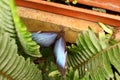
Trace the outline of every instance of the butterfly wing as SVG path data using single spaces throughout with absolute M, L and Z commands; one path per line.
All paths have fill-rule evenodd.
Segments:
M 48 47 L 53 44 L 57 36 L 57 33 L 45 33 L 39 32 L 41 33 L 32 33 L 32 36 L 33 40 L 37 42 L 40 46 L 44 47 Z
M 54 52 L 56 60 L 56 63 L 58 67 L 58 69 L 64 77 L 66 70 L 66 62 L 67 52 L 66 52 L 64 39 L 61 37 L 56 41 L 54 48 Z

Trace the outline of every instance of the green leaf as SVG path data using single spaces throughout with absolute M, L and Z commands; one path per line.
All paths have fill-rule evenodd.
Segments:
M 9 33 L 10 37 L 15 39 L 17 44 L 18 43 L 19 43 L 18 46 L 19 50 L 21 50 L 21 48 L 24 52 L 25 53 L 35 57 L 41 57 L 41 55 L 39 49 L 40 47 L 32 40 L 31 33 L 27 31 L 26 27 L 21 21 L 17 13 L 16 4 L 15 6 L 14 0 L 0 0 L 0 28 L 1 28 L 5 31 L 3 32 Z
M 36 67 L 34 63 L 30 62 L 30 61 L 29 57 L 26 61 L 24 58 L 24 57 L 18 55 L 17 46 L 14 39 L 11 39 L 8 34 L 2 34 L 2 36 L 0 36 L 0 80 L 43 80 L 40 78 L 42 78 L 40 70 Z
M 120 80 L 120 75 L 119 74 L 115 72 L 115 74 L 116 80 Z
M 97 23 L 106 31 L 104 32 L 106 32 L 110 34 L 111 36 L 113 34 L 113 30 L 107 27 L 107 26 L 100 22 Z
M 81 32 L 83 33 L 79 34 L 78 39 L 75 45 L 69 46 L 68 46 L 67 50 L 68 48 L 68 57 L 67 62 L 68 66 L 73 68 L 74 70 L 78 70 L 79 74 L 79 77 L 86 80 L 92 79 L 90 80 L 105 80 L 105 79 L 109 80 L 110 78 L 114 78 L 114 74 L 113 72 L 112 65 L 114 66 L 116 70 L 120 73 L 120 42 L 115 43 L 111 45 L 109 42 L 109 40 L 104 36 L 107 36 L 103 33 L 100 33 L 98 39 L 97 37 L 93 31 L 89 28 L 89 30 L 87 31 L 83 31 Z M 85 78 L 84 78 L 86 74 L 88 76 L 90 76 Z
M 77 4 L 77 0 L 73 0 L 72 2 L 73 4 Z
M 79 71 L 77 69 L 74 74 L 74 79 L 72 80 L 79 80 Z

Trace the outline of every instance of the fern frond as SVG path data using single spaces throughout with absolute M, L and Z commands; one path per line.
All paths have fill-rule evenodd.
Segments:
M 42 80 L 41 74 L 40 70 L 36 67 L 34 63 L 30 62 L 30 61 L 29 57 L 26 61 L 24 58 L 24 57 L 18 55 L 17 46 L 14 39 L 11 39 L 8 34 L 4 34 L 0 36 L 0 78 L 4 78 L 2 79 L 0 79 L 1 80 Z
M 26 53 L 32 56 L 36 57 L 40 57 L 41 55 L 39 50 L 39 46 L 33 41 L 31 37 L 31 33 L 27 31 L 26 27 L 21 21 L 17 13 L 17 10 L 15 5 L 14 0 L 0 0 L 0 26 L 4 31 L 5 32 L 9 33 L 9 34 L 12 38 L 16 39 L 16 42 L 19 42 L 21 46 L 21 47 L 24 51 L 24 53 Z M 19 44 L 18 47 L 19 49 Z
M 115 72 L 115 74 L 116 80 L 120 80 L 120 74 L 119 74 Z
M 110 45 L 109 40 L 106 39 L 104 35 L 105 34 L 101 34 L 99 38 L 98 39 L 94 32 L 90 29 L 87 31 L 82 31 L 82 32 L 79 36 L 78 41 L 77 39 L 76 45 L 69 46 L 68 49 L 68 66 L 72 66 L 73 68 L 74 69 L 79 71 L 79 74 L 80 78 L 84 78 L 82 77 L 89 73 L 89 77 L 86 78 L 88 78 L 87 80 L 91 79 L 92 80 L 103 80 L 108 79 L 108 80 L 114 76 L 113 73 L 111 65 L 113 65 L 118 72 L 120 73 L 120 64 L 119 66 L 120 62 L 120 42 L 116 43 L 112 45 Z

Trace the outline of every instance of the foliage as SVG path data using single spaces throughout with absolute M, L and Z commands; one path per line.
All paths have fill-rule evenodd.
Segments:
M 77 70 L 78 72 L 78 74 L 77 74 L 81 79 L 85 77 L 83 76 L 87 76 L 85 80 L 103 80 L 107 79 L 107 80 L 116 78 L 117 80 L 117 77 L 113 75 L 115 74 L 114 71 L 117 71 L 117 74 L 120 74 L 120 65 L 119 67 L 120 61 L 120 42 L 117 42 L 112 45 L 111 46 L 110 41 L 107 37 L 106 39 L 105 33 L 101 32 L 99 35 L 99 37 L 98 39 L 94 32 L 90 29 L 87 31 L 82 31 L 81 35 L 80 33 L 78 39 L 75 45 L 73 43 L 73 45 L 68 47 L 68 66 L 70 66 L 74 69 L 72 70 Z
M 20 52 L 22 52 L 30 55 L 34 57 L 40 57 L 41 55 L 39 51 L 39 47 L 33 40 L 32 42 L 31 34 L 27 31 L 25 26 L 20 20 L 19 16 L 17 14 L 16 7 L 14 3 L 14 0 L 0 0 L 0 80 L 42 80 L 42 77 L 41 72 L 38 68 L 33 62 L 30 58 L 25 58 L 25 56 L 20 54 Z
M 5 31 L 3 32 L 9 33 L 10 37 L 16 40 L 16 42 L 19 46 L 18 45 L 19 51 L 24 51 L 21 53 L 25 53 L 35 57 L 40 57 L 41 55 L 39 50 L 39 46 L 33 41 L 31 37 L 31 33 L 27 31 L 26 27 L 21 21 L 17 13 L 16 7 L 14 1 L 15 0 L 0 0 L 0 28 L 1 28 Z
M 29 58 L 25 58 L 26 56 L 24 55 L 19 54 L 21 53 L 25 53 L 30 55 L 34 57 L 40 57 L 41 55 L 39 51 L 39 46 L 33 41 L 32 40 L 31 35 L 32 34 L 27 31 L 26 27 L 21 21 L 18 15 L 17 14 L 16 7 L 14 1 L 15 0 L 0 0 L 0 80 L 62 80 L 62 78 L 60 74 L 57 70 L 57 68 L 55 64 L 52 48 L 43 48 L 42 47 L 41 52 L 43 56 L 44 57 L 35 59 L 36 66 L 31 59 L 31 57 Z M 111 79 L 112 80 L 119 80 L 120 78 L 120 65 L 119 67 L 120 61 L 120 42 L 118 42 L 114 39 L 111 39 L 111 34 L 108 38 L 104 32 L 102 32 L 96 35 L 89 27 L 88 31 L 83 31 L 79 34 L 77 42 L 67 47 L 68 54 L 67 61 L 67 66 L 66 79 L 64 80 L 103 80 L 107 79 L 107 80 Z M 103 24 L 102 25 L 106 30 L 112 34 L 110 30 L 105 28 Z M 38 63 L 36 63 L 36 60 L 38 60 Z
M 31 63 L 29 58 L 26 60 L 25 61 L 24 57 L 18 55 L 17 46 L 14 39 L 11 39 L 7 33 L 3 34 L 0 34 L 0 80 L 42 80 L 41 73 L 39 69 L 38 69 L 32 61 Z
M 68 55 L 67 62 L 67 66 L 66 79 L 64 80 L 107 80 L 105 79 L 110 80 L 108 79 L 115 80 L 113 79 L 119 80 L 120 74 L 120 69 L 119 65 L 120 59 L 120 42 L 118 42 L 114 39 L 106 37 L 106 36 L 105 32 L 100 32 L 99 34 L 95 34 L 89 27 L 88 31 L 83 31 L 78 35 L 78 39 L 76 43 L 77 44 L 72 44 L 72 45 L 67 47 Z M 43 49 L 41 53 L 45 55 L 42 57 L 46 57 L 46 61 L 41 68 L 47 68 L 44 70 L 47 70 L 43 73 L 44 77 L 45 75 L 44 80 L 62 80 L 62 78 L 60 74 L 55 66 L 53 62 L 53 56 L 50 57 L 50 54 L 54 54 L 52 53 L 52 49 L 48 48 L 47 49 Z

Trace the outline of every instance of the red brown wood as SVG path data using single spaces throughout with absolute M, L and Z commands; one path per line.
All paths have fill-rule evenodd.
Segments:
M 43 1 L 39 0 L 15 0 L 17 5 L 31 8 L 42 10 L 51 12 L 64 15 L 73 17 L 87 20 L 97 22 L 103 22 L 103 23 L 115 26 L 120 26 L 120 16 L 107 14 L 106 13 L 102 13 L 89 10 L 75 7 L 71 6 L 69 6 L 61 4 L 50 2 Z
M 76 0 L 79 2 L 77 3 L 89 5 L 91 6 L 98 7 L 110 10 L 118 12 L 120 12 L 120 0 Z M 70 0 L 72 1 L 74 0 Z

